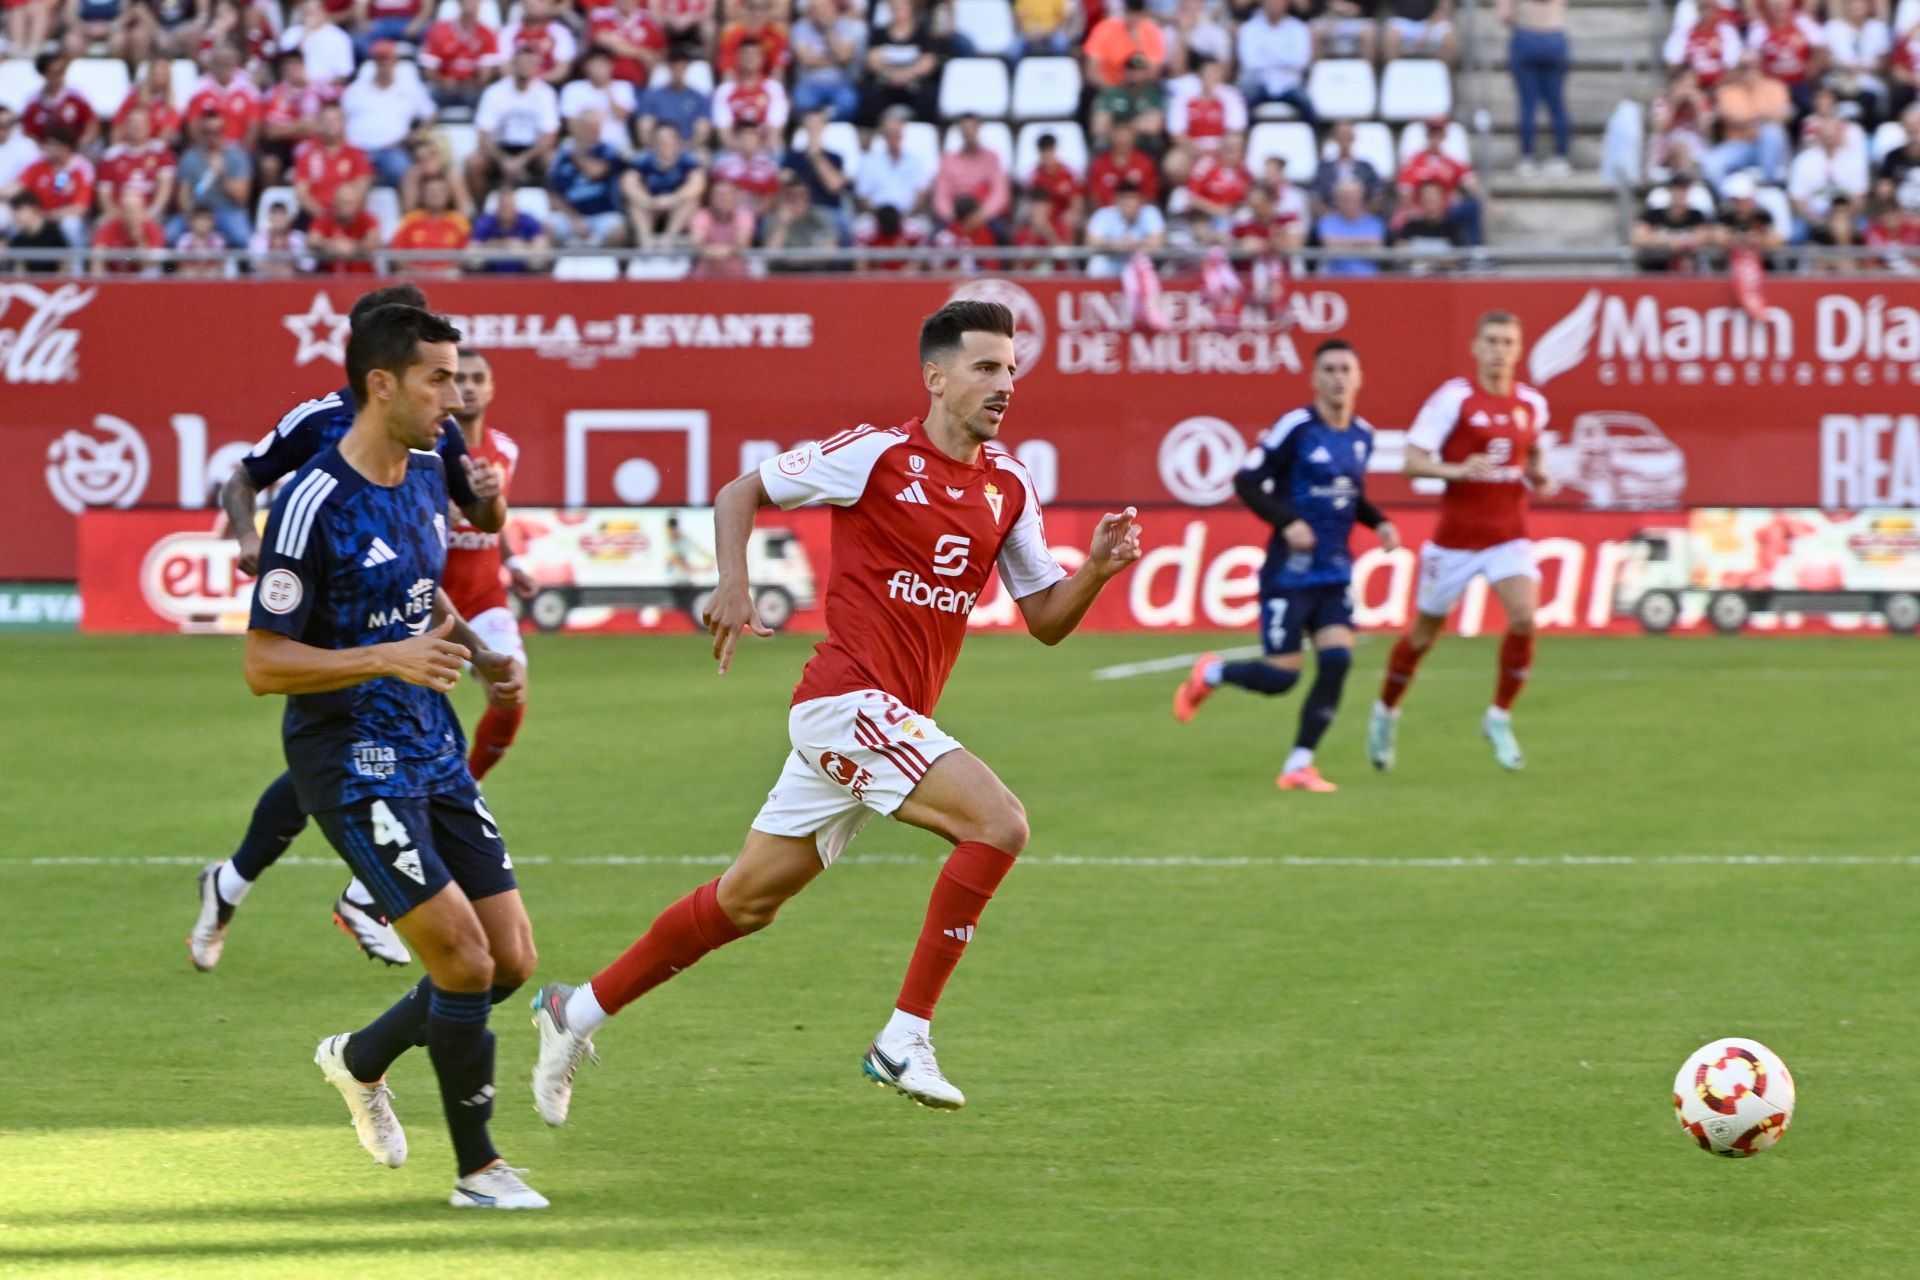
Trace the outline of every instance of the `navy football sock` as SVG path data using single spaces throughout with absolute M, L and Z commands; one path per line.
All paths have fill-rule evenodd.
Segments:
M 1316 656 L 1316 676 L 1301 709 L 1296 748 L 1314 750 L 1335 714 L 1351 664 L 1351 651 L 1344 647 L 1321 649 Z
M 492 987 L 489 997 L 491 1006 L 498 1006 L 517 992 L 520 988 L 519 984 L 507 986 L 497 984 Z
M 396 1059 L 409 1048 L 425 1045 L 428 1040 L 429 1005 L 433 989 L 430 978 L 423 978 L 397 1002 L 365 1027 L 351 1034 L 344 1053 L 345 1066 L 357 1081 L 370 1084 L 380 1079 Z
M 267 786 L 258 800 L 243 840 L 229 860 L 235 872 L 250 883 L 280 857 L 305 826 L 307 819 L 301 809 L 290 773 L 284 773 Z
M 495 1037 L 486 1025 L 491 1002 L 488 992 L 447 992 L 434 987 L 429 998 L 428 1049 L 440 1086 L 444 1110 L 456 1155 L 457 1167 L 462 1178 L 499 1159 L 488 1130 L 494 1096 L 493 1079 Z
M 1223 664 L 1220 677 L 1222 683 L 1230 684 L 1267 695 L 1275 695 L 1287 692 L 1299 679 L 1299 671 L 1282 669 L 1261 661 L 1243 661 Z

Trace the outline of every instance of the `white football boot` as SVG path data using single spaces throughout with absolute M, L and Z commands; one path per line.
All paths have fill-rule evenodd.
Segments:
M 378 959 L 391 966 L 404 966 L 410 964 L 411 956 L 395 928 L 378 906 L 368 906 L 352 902 L 344 890 L 333 906 L 333 921 L 352 938 L 369 959 Z
M 454 1207 L 504 1210 L 548 1208 L 551 1202 L 526 1184 L 521 1177 L 526 1170 L 510 1167 L 502 1160 L 457 1180 L 449 1202 Z
M 1395 761 L 1396 741 L 1399 714 L 1396 708 L 1388 708 L 1376 700 L 1371 711 L 1366 738 L 1367 757 L 1376 769 L 1383 772 L 1391 769 Z
M 392 1108 L 392 1093 L 384 1079 L 371 1086 L 356 1080 L 345 1065 L 344 1052 L 350 1035 L 340 1034 L 321 1040 L 313 1057 L 326 1079 L 338 1089 L 346 1102 L 361 1145 L 377 1163 L 392 1168 L 400 1167 L 407 1158 L 408 1150 L 405 1134 Z
M 1524 768 L 1524 758 L 1512 728 L 1510 717 L 1496 713 L 1495 709 L 1490 708 L 1483 718 L 1482 733 L 1492 745 L 1496 759 L 1500 766 L 1510 771 L 1518 771 Z
M 919 1031 L 902 1031 L 890 1035 L 884 1030 L 868 1049 L 863 1060 L 863 1072 L 878 1085 L 892 1088 L 921 1105 L 936 1110 L 957 1110 L 965 1105 L 965 1095 L 946 1079 L 940 1070 L 930 1040 Z
M 567 1121 L 574 1075 L 583 1057 L 591 1057 L 596 1064 L 599 1060 L 590 1035 L 579 1035 L 567 1025 L 565 1010 L 568 999 L 576 988 L 565 984 L 550 984 L 541 988 L 532 1001 L 533 1023 L 539 1032 L 539 1050 L 532 1078 L 532 1085 L 536 1110 L 548 1125 L 558 1127 Z
M 197 876 L 197 889 L 200 905 L 199 913 L 187 940 L 191 964 L 201 972 L 210 971 L 218 964 L 223 954 L 225 934 L 235 909 L 220 898 L 217 887 L 219 870 L 225 861 L 217 861 L 207 865 Z

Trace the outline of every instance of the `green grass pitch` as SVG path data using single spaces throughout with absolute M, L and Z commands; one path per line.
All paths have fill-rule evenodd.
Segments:
M 1374 776 L 1359 743 L 1386 646 L 1367 642 L 1321 760 L 1339 795 L 1278 794 L 1272 786 L 1299 704 L 1224 691 L 1184 728 L 1167 711 L 1177 672 L 1096 681 L 1094 670 L 1201 648 L 1204 637 L 1080 637 L 1053 651 L 1014 637 L 974 637 L 938 715 L 1024 798 L 1036 833 L 950 989 L 937 1026 L 943 1065 L 971 1099 L 961 1114 L 931 1114 L 862 1080 L 858 1057 L 890 1007 L 942 849 L 931 836 L 880 822 L 767 933 L 717 954 L 631 1009 L 599 1036 L 604 1065 L 583 1067 L 570 1127 L 547 1132 L 525 1092 L 534 1038 L 518 1001 L 499 1012 L 499 1145 L 555 1203 L 549 1213 L 490 1216 L 449 1210 L 450 1157 L 426 1055 L 404 1057 L 392 1076 L 413 1156 L 399 1172 L 371 1164 L 309 1058 L 321 1035 L 358 1026 L 411 980 L 363 961 L 326 918 L 345 873 L 312 829 L 241 908 L 220 970 L 196 975 L 184 956 L 195 864 L 228 852 L 261 785 L 279 770 L 278 703 L 246 696 L 235 641 L 24 638 L 0 642 L 9 680 L 0 700 L 0 972 L 0 1274 L 99 1276 L 1141 1277 L 1692 1276 L 1731 1266 L 1785 1276 L 1912 1276 L 1920 1183 L 1902 1120 L 1917 1103 L 1914 750 L 1920 647 L 1891 639 L 1546 639 L 1516 719 L 1529 770 L 1502 775 L 1476 731 L 1494 669 L 1491 640 L 1443 642 L 1408 699 L 1397 772 Z M 531 716 L 487 793 L 515 852 L 548 980 L 579 980 L 625 946 L 665 903 L 724 865 L 781 763 L 787 693 L 809 649 L 799 638 L 749 643 L 730 676 L 715 678 L 700 638 L 534 640 Z M 1802 1108 L 1780 1148 L 1753 1161 L 1719 1161 L 1691 1147 L 1671 1118 L 1670 1079 L 1688 1051 L 1723 1033 L 1761 1038 L 1795 1069 Z

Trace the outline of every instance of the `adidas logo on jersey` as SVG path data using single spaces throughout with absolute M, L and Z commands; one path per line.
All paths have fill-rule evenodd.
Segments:
M 919 480 L 915 479 L 904 489 L 896 495 L 896 500 L 911 504 L 930 505 Z
M 1469 420 L 1469 425 L 1476 427 L 1486 427 L 1490 425 L 1491 421 L 1488 414 L 1484 411 L 1477 411 Z
M 1324 446 L 1318 446 L 1309 454 L 1308 461 L 1316 463 L 1332 463 L 1331 455 Z
M 418 884 L 424 885 L 424 873 L 418 849 L 408 848 L 400 852 L 395 858 L 393 864 L 395 870 L 408 877 Z
M 366 554 L 360 562 L 362 568 L 371 568 L 389 562 L 397 558 L 397 553 L 380 538 L 376 536 Z

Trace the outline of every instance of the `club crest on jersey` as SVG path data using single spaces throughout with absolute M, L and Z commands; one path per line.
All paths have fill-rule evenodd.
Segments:
M 1528 414 L 1526 409 L 1523 407 L 1516 409 L 1513 415 L 1513 419 L 1516 426 L 1523 430 L 1528 426 Z
M 896 727 L 896 731 L 900 736 L 926 742 L 926 733 L 913 718 L 906 718 Z
M 1004 495 L 990 482 L 985 485 L 984 493 L 996 525 L 1001 518 L 1004 500 Z
M 909 465 L 911 470 L 916 474 L 924 472 L 926 465 L 924 457 L 915 454 L 908 457 Z

